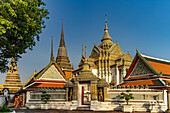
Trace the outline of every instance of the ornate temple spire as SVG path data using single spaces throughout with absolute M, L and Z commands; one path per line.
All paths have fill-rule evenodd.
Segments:
M 6 75 L 5 81 L 3 85 L 4 88 L 8 88 L 12 90 L 18 89 L 22 86 L 19 73 L 18 72 L 18 68 L 14 57 L 12 57 L 11 60 L 11 62 L 10 62 L 8 71 Z
M 83 70 L 89 70 L 89 68 L 90 70 L 89 65 L 87 61 L 87 52 L 86 39 L 85 42 L 85 59 L 83 67 Z
M 112 39 L 109 34 L 108 32 L 107 19 L 107 14 L 105 14 L 105 27 L 104 31 L 105 31 L 104 35 L 101 41 L 103 42 L 105 40 L 111 40 L 112 42 Z
M 87 50 L 86 43 L 86 39 L 85 41 L 85 58 L 87 58 Z
M 105 14 L 105 24 L 104 35 L 101 40 L 102 43 L 98 46 L 101 47 L 103 49 L 109 49 L 113 44 L 112 39 L 109 34 L 108 31 L 107 18 L 107 14 Z
M 82 56 L 84 56 L 83 53 L 83 44 L 82 47 Z
M 105 15 L 105 27 L 104 31 L 107 30 L 108 30 L 107 23 L 107 12 Z
M 62 28 L 61 37 L 60 44 L 58 50 L 58 52 L 56 60 L 57 64 L 63 69 L 67 69 L 72 70 L 73 69 L 70 63 L 70 61 L 67 55 L 67 50 L 65 46 L 64 36 L 63 27 L 63 18 L 62 20 Z
M 50 61 L 54 61 L 53 48 L 53 37 L 51 37 L 51 56 Z
M 64 35 L 63 28 L 63 18 L 62 21 L 62 28 L 61 35 L 60 46 L 58 47 L 65 47 Z

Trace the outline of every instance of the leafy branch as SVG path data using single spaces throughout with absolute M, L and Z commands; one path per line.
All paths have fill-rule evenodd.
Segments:
M 128 104 L 130 99 L 134 99 L 133 95 L 134 94 L 128 93 L 132 91 L 130 90 L 126 90 L 126 93 L 122 92 L 120 98 L 121 99 L 125 99 L 128 106 Z

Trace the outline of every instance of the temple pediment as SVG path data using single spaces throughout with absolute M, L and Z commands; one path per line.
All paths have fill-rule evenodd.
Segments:
M 66 81 L 57 69 L 54 64 L 52 65 L 48 68 L 48 70 L 38 79 L 41 80 L 53 80 Z
M 156 75 L 154 74 L 159 75 L 158 71 L 154 69 L 152 65 L 150 65 L 146 59 L 137 51 L 136 55 L 133 61 L 133 63 L 132 63 L 128 73 L 127 74 L 125 78 L 127 79 L 135 76 L 141 76 L 152 75 Z
M 150 74 L 153 72 L 149 69 L 148 68 L 144 63 L 143 63 L 141 59 L 138 59 L 138 60 L 134 69 L 133 69 L 131 74 L 130 75 L 130 76 L 143 75 Z
M 125 54 L 122 58 L 126 61 L 130 61 L 130 63 L 133 59 L 129 53 L 129 52 Z
M 109 49 L 109 53 L 112 55 L 123 55 L 123 52 L 117 42 Z
M 92 58 L 98 58 L 100 54 L 101 50 L 96 44 L 94 44 L 92 52 L 90 56 Z

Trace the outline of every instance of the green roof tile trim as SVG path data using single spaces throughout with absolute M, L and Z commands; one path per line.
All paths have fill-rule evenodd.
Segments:
M 157 75 L 161 74 L 154 68 L 152 66 L 141 54 L 137 51 L 137 54 L 141 60 L 142 60 L 145 65 L 146 63 L 146 65 L 151 71 Z
M 162 76 L 165 77 L 170 77 L 170 75 L 163 74 Z
M 143 57 L 147 60 L 152 61 L 160 63 L 166 64 L 170 65 L 170 62 L 168 62 L 161 60 L 154 59 L 146 57 Z
M 33 88 L 35 86 L 36 86 L 41 83 L 36 83 L 31 85 L 28 87 Z
M 160 86 L 164 86 L 164 84 L 162 84 L 162 82 L 158 79 L 153 81 L 155 82 L 155 83 Z

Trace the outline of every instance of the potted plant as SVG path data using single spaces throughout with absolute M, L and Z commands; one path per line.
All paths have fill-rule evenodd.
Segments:
M 128 93 L 132 91 L 130 90 L 126 90 L 126 93 L 122 92 L 120 98 L 121 99 L 125 99 L 126 101 L 126 105 L 123 105 L 123 112 L 132 112 L 132 105 L 129 105 L 129 101 L 130 99 L 134 99 L 133 95 L 134 94 Z
M 49 109 L 50 107 L 48 103 L 47 103 L 51 97 L 51 95 L 47 94 L 47 92 L 46 91 L 42 91 L 41 99 L 43 102 L 41 105 L 41 109 Z

